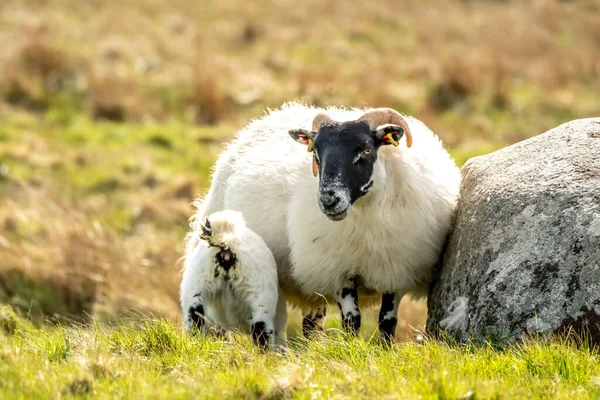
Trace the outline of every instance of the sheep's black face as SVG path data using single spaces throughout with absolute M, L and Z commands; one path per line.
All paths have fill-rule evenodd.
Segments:
M 319 184 L 318 203 L 321 210 L 331 220 L 338 221 L 345 218 L 350 207 L 356 200 L 367 193 L 372 183 L 373 168 L 377 157 L 377 146 L 367 123 L 363 122 L 348 122 L 343 124 L 323 126 L 313 140 L 314 161 L 318 167 L 319 175 Z
M 328 218 L 334 221 L 339 221 L 345 218 L 352 204 L 358 199 L 368 193 L 373 183 L 373 175 L 374 165 L 377 160 L 377 151 L 383 144 L 389 144 L 389 137 L 382 137 L 386 134 L 380 129 L 373 132 L 367 123 L 362 121 L 352 121 L 341 123 L 328 121 L 320 127 L 316 133 L 304 130 L 296 130 L 290 131 L 290 135 L 297 141 L 308 145 L 313 152 L 313 173 L 319 176 L 319 182 L 318 203 L 321 210 Z M 397 141 L 402 133 L 402 128 L 394 125 L 389 125 L 385 128 L 387 133 L 393 134 L 392 140 Z

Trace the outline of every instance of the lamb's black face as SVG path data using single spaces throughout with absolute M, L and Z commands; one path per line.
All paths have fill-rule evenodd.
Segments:
M 314 161 L 313 172 L 318 171 L 319 180 L 318 203 L 321 210 L 330 220 L 339 221 L 345 218 L 352 204 L 358 199 L 368 193 L 373 183 L 373 175 L 374 165 L 377 160 L 377 151 L 382 145 L 390 143 L 389 138 L 386 134 L 391 134 L 393 142 L 397 142 L 402 134 L 402 128 L 394 125 L 389 125 L 383 130 L 372 131 L 367 123 L 363 121 L 351 121 L 342 123 L 329 122 L 322 125 L 316 133 L 303 130 L 296 130 L 290 131 L 290 135 L 299 142 L 312 146 Z

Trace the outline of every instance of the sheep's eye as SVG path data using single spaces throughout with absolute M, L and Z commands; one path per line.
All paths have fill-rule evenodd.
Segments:
M 365 162 L 368 158 L 368 157 L 372 150 L 371 148 L 366 148 L 362 150 L 354 157 L 353 164 L 356 164 Z

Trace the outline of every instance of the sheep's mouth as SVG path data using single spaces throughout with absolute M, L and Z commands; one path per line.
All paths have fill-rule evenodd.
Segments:
M 346 218 L 346 217 L 348 213 L 348 209 L 346 209 L 338 213 L 324 213 L 327 217 L 329 219 L 333 221 L 340 221 Z

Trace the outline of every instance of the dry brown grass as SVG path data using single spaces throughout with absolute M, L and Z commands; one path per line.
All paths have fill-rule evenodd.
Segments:
M 218 3 L 146 0 L 134 3 L 106 0 L 72 6 L 70 0 L 54 0 L 44 3 L 22 0 L 10 0 L 0 7 L 0 43 L 16 48 L 16 62 L 3 61 L 13 93 L 31 92 L 28 76 L 52 76 L 50 86 L 59 91 L 55 76 L 64 76 L 65 67 L 76 74 L 78 85 L 91 104 L 92 115 L 124 120 L 161 120 L 173 115 L 199 123 L 213 123 L 224 120 L 243 121 L 268 105 L 272 107 L 295 97 L 320 104 L 392 106 L 423 116 L 437 129 L 444 111 L 459 112 L 469 120 L 474 114 L 497 109 L 526 114 L 554 114 L 588 115 L 598 109 L 597 92 L 600 73 L 600 6 L 594 1 L 537 0 L 532 2 L 454 1 L 379 0 L 374 4 L 309 0 L 301 8 L 288 1 L 248 3 L 232 0 Z M 22 64 L 33 64 L 34 73 L 11 78 Z M 464 139 L 448 134 L 449 141 Z M 469 123 L 468 130 L 478 130 Z M 485 135 L 498 135 L 487 130 Z
M 90 107 L 92 117 L 97 120 L 126 121 L 138 121 L 141 119 L 142 107 L 140 95 L 137 92 L 137 88 L 133 82 L 127 78 L 116 75 L 104 75 L 100 72 L 89 76 L 88 88 Z
M 224 93 L 221 88 L 222 85 L 218 76 L 210 66 L 206 65 L 195 68 L 192 86 L 192 94 L 189 100 L 193 107 L 196 122 L 200 124 L 206 124 L 213 125 L 221 120 L 226 111 L 226 101 Z
M 117 235 L 113 229 L 102 225 L 90 215 L 86 215 L 77 202 L 67 202 L 59 194 L 49 192 L 44 188 L 22 187 L 18 190 L 19 196 L 6 202 L 0 213 L 0 223 L 4 226 L 1 244 L 3 256 L 0 260 L 0 289 L 3 300 L 26 311 L 31 310 L 34 317 L 47 316 L 55 314 L 73 318 L 97 317 L 101 318 L 122 316 L 124 312 L 135 309 L 145 312 L 161 313 L 173 317 L 177 315 L 178 305 L 178 262 L 181 244 L 173 235 L 162 233 L 141 223 L 137 224 L 138 235 Z
M 65 53 L 46 41 L 44 34 L 35 32 L 25 37 L 22 42 L 12 48 L 8 48 L 6 59 L 0 67 L 3 76 L 0 87 L 0 92 L 7 103 L 35 110 L 46 109 L 51 97 L 72 83 L 75 73 L 72 62 Z

